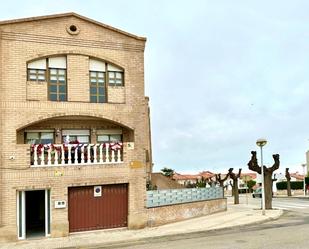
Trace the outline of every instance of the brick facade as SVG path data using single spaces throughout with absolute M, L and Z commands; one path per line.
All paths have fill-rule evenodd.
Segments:
M 68 187 L 104 184 L 129 183 L 129 205 L 128 228 L 139 228 L 145 226 L 147 219 L 145 211 L 145 192 L 146 172 L 151 171 L 151 154 L 149 113 L 148 100 L 144 94 L 144 56 L 145 38 L 135 36 L 73 13 L 0 22 L 0 169 L 0 239 L 17 240 L 17 192 L 21 191 L 47 189 L 51 189 L 51 237 L 68 236 L 68 208 L 60 209 L 54 209 L 54 200 L 67 200 L 68 194 Z M 95 131 L 99 129 L 123 129 L 123 163 L 117 164 L 47 167 L 30 167 L 30 146 L 25 143 L 24 134 L 27 129 L 49 129 L 53 130 L 70 129 L 89 129 L 91 133 L 91 143 L 95 143 Z M 62 102 L 48 101 L 47 82 L 39 82 L 27 81 L 27 63 L 40 58 L 46 58 L 59 55 L 66 56 L 67 64 L 67 101 Z M 124 86 L 107 86 L 107 103 L 90 103 L 89 96 L 89 58 L 95 58 L 123 68 L 125 77 Z M 67 31 L 67 27 L 73 24 L 77 26 L 80 33 L 72 35 Z M 134 149 L 129 150 L 126 145 L 130 142 L 134 142 Z M 56 142 L 61 143 L 61 137 L 55 137 Z M 133 161 L 140 167 L 131 167 Z M 55 172 L 61 172 L 60 177 Z

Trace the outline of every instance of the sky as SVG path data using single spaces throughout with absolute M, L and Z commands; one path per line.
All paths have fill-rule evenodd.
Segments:
M 279 171 L 283 173 L 287 166 L 293 171 L 303 172 L 301 164 L 306 162 L 305 154 L 309 147 L 309 110 L 309 0 L 300 1 L 228 0 L 195 0 L 185 1 L 177 0 L 137 1 L 75 0 L 55 1 L 35 0 L 19 1 L 1 1 L 0 20 L 68 12 L 74 12 L 137 35 L 147 37 L 145 56 L 145 94 L 150 97 L 154 172 L 166 167 L 181 173 L 195 173 L 205 170 L 224 173 L 231 167 L 248 171 L 247 163 L 250 158 L 250 150 L 259 150 L 255 143 L 258 138 L 266 138 L 269 143 L 263 148 L 264 164 L 270 167 L 273 163 L 272 154 L 280 154 L 281 164 Z

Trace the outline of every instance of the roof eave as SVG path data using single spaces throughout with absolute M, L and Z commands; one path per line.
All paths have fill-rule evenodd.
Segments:
M 117 32 L 135 39 L 140 40 L 145 42 L 147 40 L 146 37 L 141 37 L 124 31 L 102 23 L 84 16 L 78 14 L 73 12 L 67 12 L 69 13 L 64 13 L 58 14 L 39 16 L 26 18 L 22 18 L 9 20 L 0 21 L 0 25 L 12 24 L 16 23 L 27 22 L 43 20 L 57 18 L 72 16 L 82 19 L 97 25 L 108 29 Z

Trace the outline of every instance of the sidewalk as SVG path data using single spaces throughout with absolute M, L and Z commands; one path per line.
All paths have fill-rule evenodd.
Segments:
M 277 195 L 273 197 L 276 198 L 293 198 L 300 199 L 309 200 L 309 195 L 303 196 L 305 195 L 294 195 L 290 196 L 284 195 Z
M 301 199 L 309 200 L 309 195 L 303 196 L 305 195 L 296 195 L 291 197 Z
M 243 204 L 235 205 L 231 204 L 229 200 L 227 211 L 174 223 L 157 227 L 147 228 L 139 230 L 116 229 L 112 230 L 104 230 L 92 232 L 86 232 L 70 235 L 69 237 L 59 238 L 50 238 L 36 239 L 16 242 L 0 244 L 0 248 L 11 249 L 33 249 L 37 248 L 41 249 L 50 248 L 64 248 L 71 249 L 88 245 L 99 245 L 105 247 L 125 243 L 135 242 L 149 238 L 160 237 L 162 236 L 186 234 L 195 232 L 215 230 L 219 229 L 232 227 L 265 222 L 265 221 L 279 218 L 283 212 L 282 210 L 267 210 L 265 216 L 261 215 L 261 210 L 257 210 L 255 206 Z

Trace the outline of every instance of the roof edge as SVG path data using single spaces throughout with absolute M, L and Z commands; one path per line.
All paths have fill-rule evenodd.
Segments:
M 148 39 L 145 37 L 141 37 L 127 32 L 114 27 L 108 25 L 97 21 L 92 19 L 78 14 L 74 12 L 68 12 L 66 13 L 57 14 L 38 16 L 25 18 L 21 18 L 8 20 L 0 21 L 0 25 L 10 24 L 17 23 L 34 21 L 50 19 L 57 18 L 72 16 L 82 19 L 97 25 L 108 29 L 122 34 L 138 40 L 145 41 Z

